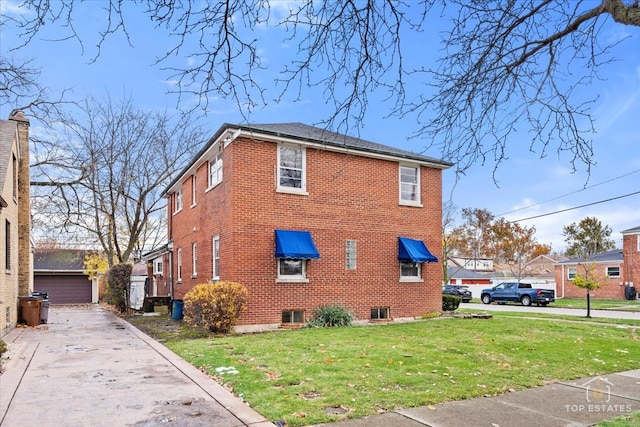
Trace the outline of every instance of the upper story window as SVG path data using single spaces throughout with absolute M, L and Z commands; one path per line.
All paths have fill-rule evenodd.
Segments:
M 568 267 L 567 272 L 567 276 L 568 280 L 572 280 L 575 278 L 577 271 L 575 267 Z
M 195 206 L 196 205 L 197 197 L 197 185 L 196 174 L 192 175 L 192 200 L 191 207 Z
M 277 189 L 281 191 L 306 194 L 306 149 L 300 146 L 278 145 L 278 176 Z
M 181 188 L 175 192 L 175 209 L 174 213 L 176 213 L 182 210 L 183 204 L 183 195 L 182 188 Z
M 421 206 L 420 193 L 420 168 L 412 166 L 400 165 L 399 169 L 400 203 L 406 205 Z
M 222 152 L 213 160 L 208 162 L 208 188 L 212 188 L 221 182 L 223 178 L 223 167 Z
M 620 276 L 620 267 L 618 266 L 614 266 L 616 267 L 607 267 L 606 270 L 606 275 L 610 278 L 619 278 Z
M 162 275 L 163 273 L 163 262 L 162 258 L 158 258 L 153 261 L 153 274 L 156 275 Z

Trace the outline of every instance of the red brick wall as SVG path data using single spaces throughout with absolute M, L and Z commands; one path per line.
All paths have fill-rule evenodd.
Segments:
M 625 281 L 633 283 L 634 287 L 638 290 L 640 289 L 640 253 L 638 245 L 638 239 L 640 239 L 640 235 L 634 234 L 636 235 L 623 235 L 623 251 L 625 263 L 624 268 Z
M 195 284 L 205 282 L 212 276 L 212 236 L 221 235 L 221 279 L 236 281 L 247 286 L 250 295 L 247 310 L 240 319 L 240 324 L 280 324 L 282 310 L 303 310 L 308 318 L 314 308 L 322 304 L 339 303 L 354 309 L 359 319 L 369 319 L 371 307 L 389 307 L 392 318 L 411 317 L 441 310 L 441 263 L 422 264 L 423 283 L 401 283 L 397 254 L 398 236 L 423 240 L 433 254 L 441 259 L 441 170 L 425 167 L 421 168 L 421 208 L 398 206 L 398 163 L 308 148 L 306 154 L 308 196 L 276 193 L 277 147 L 275 143 L 238 139 L 224 149 L 224 177 L 221 185 L 206 193 L 207 171 L 206 163 L 197 172 L 198 192 L 197 205 L 191 209 L 191 182 L 188 176 L 183 186 L 183 211 L 169 218 L 173 223 L 170 227 L 176 250 L 181 246 L 183 262 L 182 284 L 175 284 L 175 298 L 181 298 Z M 274 229 L 310 230 L 321 257 L 307 262 L 307 283 L 276 283 L 277 261 L 274 255 Z M 357 270 L 345 270 L 345 243 L 347 239 L 357 240 Z M 198 242 L 198 278 L 191 278 L 191 248 L 194 241 Z
M 613 263 L 597 263 L 595 269 L 595 277 L 602 287 L 591 292 L 594 298 L 609 299 L 624 299 L 624 287 L 619 284 L 626 281 L 623 263 L 611 262 Z M 568 265 L 565 264 L 561 265 L 556 265 L 555 270 L 556 292 L 556 297 L 579 298 L 586 298 L 586 290 L 575 286 L 572 281 L 568 279 L 568 267 L 575 267 L 578 274 L 585 275 L 585 267 L 581 264 Z M 617 265 L 620 269 L 620 278 L 606 278 L 607 267 L 616 267 Z M 563 282 L 564 284 L 564 295 L 563 292 Z

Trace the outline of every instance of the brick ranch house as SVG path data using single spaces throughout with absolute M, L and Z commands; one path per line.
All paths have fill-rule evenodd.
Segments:
M 196 284 L 221 280 L 238 282 L 249 288 L 248 308 L 239 319 L 236 331 L 242 332 L 298 326 L 307 320 L 316 307 L 327 304 L 340 304 L 352 309 L 359 322 L 413 318 L 441 310 L 441 235 L 442 171 L 453 165 L 444 161 L 298 123 L 247 125 L 224 124 L 184 170 L 169 185 L 163 194 L 168 200 L 168 252 L 162 265 L 164 278 L 168 278 L 172 296 L 179 300 Z
M 621 232 L 623 236 L 623 248 L 596 254 L 585 263 L 584 259 L 572 259 L 557 263 L 555 267 L 556 297 L 582 298 L 586 297 L 586 290 L 579 288 L 571 283 L 576 274 L 585 275 L 585 265 L 595 264 L 595 276 L 602 287 L 591 292 L 595 298 L 616 299 L 625 299 L 625 287 L 634 286 L 637 291 L 640 286 L 640 227 L 635 227 Z

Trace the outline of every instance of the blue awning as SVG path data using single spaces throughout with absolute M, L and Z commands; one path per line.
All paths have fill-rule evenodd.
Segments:
M 321 258 L 309 231 L 275 230 L 275 258 L 307 259 Z
M 430 252 L 423 241 L 400 237 L 398 239 L 398 258 L 400 261 L 417 262 L 438 262 L 438 259 L 433 255 Z

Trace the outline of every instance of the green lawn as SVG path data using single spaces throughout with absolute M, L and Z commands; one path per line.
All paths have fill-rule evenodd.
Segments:
M 578 319 L 551 321 L 547 318 L 521 318 L 494 312 L 494 319 L 443 318 L 412 323 L 333 329 L 304 329 L 238 336 L 197 339 L 169 338 L 165 344 L 189 362 L 213 375 L 269 420 L 286 420 L 290 426 L 313 424 L 363 416 L 396 409 L 504 393 L 554 382 L 640 368 L 640 342 L 636 325 L 624 327 L 607 323 L 597 324 Z
M 640 311 L 640 300 L 623 300 L 601 299 L 591 299 L 590 303 L 591 309 L 604 309 L 628 311 Z M 550 304 L 549 307 L 564 308 L 571 308 L 586 309 L 587 307 L 586 297 L 584 298 L 568 298 L 556 299 L 556 301 Z M 468 307 L 477 308 L 485 305 L 477 298 L 470 303 L 465 303 L 460 305 L 461 308 Z M 521 306 L 521 303 L 507 303 L 510 304 Z
M 591 309 L 609 309 L 629 311 L 640 311 L 640 300 L 622 300 L 600 299 L 591 299 L 590 303 Z M 587 306 L 586 297 L 581 299 L 573 298 L 569 298 L 557 299 L 554 303 L 550 304 L 551 307 L 582 308 L 586 309 Z

